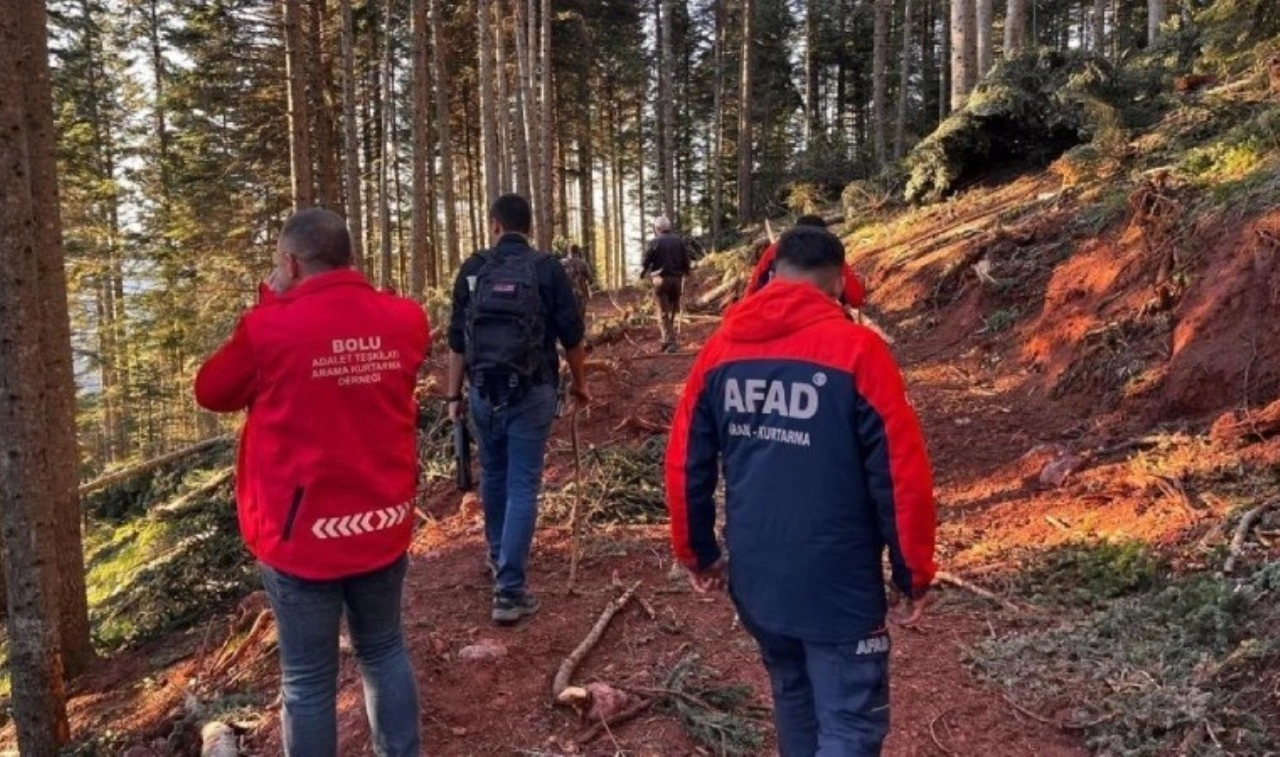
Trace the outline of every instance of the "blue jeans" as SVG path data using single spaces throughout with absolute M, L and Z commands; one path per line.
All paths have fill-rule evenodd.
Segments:
M 885 630 L 852 644 L 833 645 L 813 644 L 796 638 L 769 633 L 755 626 L 740 612 L 743 627 L 756 639 L 771 682 L 779 757 L 874 757 L 879 755 L 889 730 L 889 637 Z
M 481 469 L 481 498 L 484 506 L 485 532 L 489 557 L 497 567 L 495 592 L 518 598 L 526 589 L 526 568 L 536 526 L 538 497 L 547 443 L 554 417 L 557 402 L 556 389 L 548 383 L 531 387 L 522 398 L 504 407 L 495 408 L 472 390 L 470 399 L 471 415 L 474 423 Z
M 331 581 L 313 581 L 292 577 L 260 563 L 262 579 L 276 619 L 281 663 L 283 696 L 282 727 L 285 753 L 291 757 L 337 757 L 336 697 L 339 668 L 339 624 L 345 608 L 351 640 L 362 672 L 366 705 L 376 754 L 380 757 L 417 757 L 420 750 L 417 689 L 401 629 L 401 595 L 408 559 L 406 555 L 390 566 L 372 573 Z

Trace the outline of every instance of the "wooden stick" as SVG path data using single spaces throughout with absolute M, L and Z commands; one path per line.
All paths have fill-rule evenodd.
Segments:
M 582 491 L 581 459 L 579 439 L 579 413 L 576 407 L 571 414 L 570 436 L 574 460 L 574 497 L 571 505 L 570 520 L 570 537 L 571 541 L 570 564 L 567 593 L 571 595 L 575 592 L 578 562 L 579 562 L 579 515 L 581 507 Z
M 79 496 L 83 497 L 91 493 L 129 479 L 170 463 L 174 462 L 210 449 L 233 440 L 233 435 L 224 435 L 206 440 L 185 448 L 121 470 L 86 483 L 79 487 Z
M 1023 612 L 1022 608 L 1010 601 L 998 596 L 990 591 L 965 580 L 948 572 L 940 571 L 935 575 L 935 580 L 967 591 L 998 604 L 1013 612 Z
M 583 746 L 593 741 L 608 729 L 618 726 L 633 719 L 654 705 L 656 699 L 645 699 L 628 708 L 609 719 L 600 721 L 590 727 L 577 736 L 574 741 Z
M 633 598 L 641 583 L 638 581 L 625 592 L 607 605 L 591 630 L 579 645 L 563 661 L 553 681 L 552 690 L 552 700 L 557 701 L 562 692 L 568 687 L 577 667 L 599 641 L 614 616 Z
M 1273 501 L 1256 507 L 1245 513 L 1237 527 L 1230 544 L 1229 555 L 1224 565 L 1223 572 L 1228 575 L 1233 572 L 1238 557 L 1243 548 L 1249 531 L 1257 520 L 1268 510 L 1277 504 Z

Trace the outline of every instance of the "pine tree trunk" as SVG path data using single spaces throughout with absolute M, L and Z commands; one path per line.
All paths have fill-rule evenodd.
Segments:
M 1161 34 L 1161 26 L 1166 22 L 1168 17 L 1166 0 L 1148 0 L 1148 27 L 1147 38 L 1148 46 L 1154 45 L 1158 40 Z
M 1106 56 L 1106 12 L 1107 0 L 1093 0 L 1089 19 L 1090 25 L 1090 50 L 1100 56 Z
M 902 43 L 896 119 L 894 137 L 894 159 L 901 159 L 905 151 L 906 127 L 908 110 L 912 57 L 914 0 L 903 0 Z
M 392 46 L 393 0 L 384 0 L 382 56 L 378 84 L 380 95 L 375 104 L 381 104 L 379 110 L 378 169 L 378 194 L 380 259 L 379 286 L 383 288 L 393 287 L 393 250 L 391 232 L 389 165 L 393 143 L 392 105 L 394 98 L 392 71 Z
M 976 52 L 977 64 L 975 82 L 982 79 L 989 73 L 994 61 L 994 11 L 993 6 L 994 0 L 975 0 L 976 32 Z
M 46 376 L 48 327 L 30 314 L 42 312 L 41 267 L 61 262 L 55 168 L 43 3 L 9 3 L 0 5 L 0 46 L 10 54 L 5 66 L 0 67 L 0 322 L 5 323 L 5 338 L 0 339 L 0 461 L 0 499 L 0 555 L 3 559 L 10 630 L 8 660 L 13 697 L 12 704 L 20 754 L 55 755 L 69 739 L 58 623 L 59 613 L 55 521 L 62 516 L 60 465 L 47 465 L 46 453 L 58 457 L 70 451 L 57 449 L 65 433 L 50 426 L 63 418 L 48 419 L 45 392 L 52 379 Z M 48 306 L 66 317 L 66 295 Z M 32 121 L 49 125 L 31 133 Z M 48 247 L 51 229 L 55 246 Z
M 341 38 L 342 56 L 342 95 L 344 150 L 344 168 L 346 191 L 346 215 L 352 243 L 353 262 L 356 268 L 361 270 L 365 268 L 364 255 L 361 200 L 360 153 L 355 87 L 354 28 L 351 0 L 341 0 L 342 32 Z
M 877 166 L 881 169 L 887 167 L 888 155 L 886 134 L 888 126 L 887 121 L 887 68 L 889 43 L 888 39 L 892 0 L 875 0 L 874 9 L 873 50 L 873 93 L 872 100 L 873 140 L 874 158 Z
M 638 97 L 635 104 L 635 120 L 637 137 L 636 144 L 636 161 L 638 178 L 637 195 L 640 224 L 640 245 L 644 243 L 645 226 L 648 216 L 646 179 L 645 172 L 645 157 L 644 102 L 643 97 Z
M 431 13 L 433 66 L 432 70 L 435 86 L 436 123 L 440 150 L 440 177 L 443 205 L 444 246 L 448 264 L 446 271 L 456 271 L 460 264 L 460 248 L 457 222 L 456 187 L 449 107 L 448 85 L 449 79 L 447 68 L 442 13 L 442 0 L 429 0 Z
M 322 29 L 326 10 L 326 0 L 311 0 L 308 16 L 309 28 L 307 43 L 309 58 L 308 67 L 310 95 L 309 108 L 313 120 L 318 173 L 317 180 L 317 201 L 322 207 L 334 208 L 338 197 L 338 171 L 333 118 L 327 93 L 329 79 L 324 50 Z
M 920 28 L 922 89 L 923 93 L 923 117 L 921 121 L 924 132 L 929 132 L 933 117 L 938 112 L 938 100 L 941 96 L 937 58 L 937 44 L 936 31 L 938 18 L 935 12 L 936 0 L 923 0 L 922 21 Z
M 740 221 L 749 221 L 755 218 L 752 193 L 752 173 L 754 162 L 753 150 L 752 121 L 753 48 L 754 0 L 742 0 L 742 46 L 739 103 L 737 188 L 738 192 L 738 215 Z
M 57 586 L 56 601 L 57 623 L 65 675 L 77 676 L 95 659 L 90 636 L 81 530 L 82 514 L 78 491 L 80 453 L 77 438 L 75 390 L 57 175 L 57 137 L 53 116 L 45 12 L 40 3 L 25 4 L 20 24 L 29 46 L 30 65 L 24 68 L 26 127 L 38 279 L 36 291 L 38 305 L 26 312 L 39 312 L 41 370 L 44 404 L 39 421 L 47 443 L 42 453 L 49 477 L 47 506 L 54 517 L 53 560 Z M 113 262 L 112 274 L 118 323 L 123 313 L 123 288 L 118 259 Z M 114 202 L 111 211 L 112 227 L 119 227 Z
M 481 149 L 483 157 L 483 169 L 485 193 L 484 202 L 486 209 L 500 194 L 496 111 L 494 102 L 493 45 L 491 30 L 491 0 L 477 0 L 478 59 L 478 81 L 480 109 Z
M 579 97 L 584 109 L 582 118 L 579 123 L 577 164 L 579 175 L 579 186 L 583 248 L 589 257 L 595 255 L 595 230 L 594 187 L 593 174 L 594 168 L 593 139 L 588 77 L 583 75 L 579 83 Z
M 972 41 L 967 33 L 971 26 L 968 22 L 973 16 L 973 0 L 951 0 L 951 32 L 950 36 L 951 60 L 951 107 L 953 111 L 963 108 L 970 90 L 968 84 L 972 76 L 970 68 L 971 60 L 967 53 L 971 46 Z
M 626 178 L 624 161 L 625 151 L 622 141 L 620 105 L 617 97 L 612 100 L 613 122 L 614 182 L 615 204 L 615 246 L 616 262 L 615 267 L 616 275 L 615 286 L 620 286 L 625 276 L 625 210 L 624 187 Z
M 1005 34 L 1004 41 L 1004 54 L 1006 58 L 1011 57 L 1025 48 L 1027 32 L 1028 11 L 1027 0 L 1008 0 L 1006 8 Z
M 674 142 L 673 131 L 675 122 L 674 111 L 673 73 L 674 61 L 672 46 L 672 18 L 674 11 L 672 0 L 661 0 L 660 10 L 659 104 L 658 135 L 659 170 L 661 199 L 661 214 L 675 223 L 675 189 Z
M 725 100 L 725 0 L 714 0 L 714 85 L 713 99 L 714 119 L 712 147 L 712 158 L 709 169 L 709 191 L 712 199 L 711 244 L 713 251 L 718 250 L 722 233 L 723 211 L 723 193 Z
M 965 82 L 965 92 L 966 98 L 973 90 L 981 77 L 978 65 L 977 0 L 967 0 L 965 8 L 966 12 L 964 34 Z
M 497 120 L 500 187 L 501 193 L 512 192 L 515 186 L 513 175 L 513 125 L 510 93 L 508 89 L 508 69 L 504 15 L 504 0 L 494 0 L 494 50 L 496 66 L 495 75 L 497 91 L 495 108 Z
M 300 0 L 284 0 L 284 26 L 290 143 L 292 191 L 295 208 L 309 207 L 315 204 L 315 198 L 309 126 L 310 121 L 307 92 L 308 75 L 302 39 Z
M 805 33 L 805 149 L 812 149 L 817 135 L 821 127 L 821 115 L 819 101 L 819 77 L 817 49 L 817 18 L 816 5 L 818 0 L 806 0 Z M 722 12 L 719 6 L 721 0 L 717 0 L 716 18 Z M 718 36 L 715 45 L 720 45 Z M 720 64 L 716 62 L 718 72 Z
M 432 160 L 430 137 L 431 108 L 430 103 L 430 80 L 428 63 L 429 23 L 427 0 L 411 0 L 412 58 L 413 117 L 411 126 L 413 145 L 412 168 L 412 227 L 410 291 L 415 300 L 422 301 L 428 278 L 429 263 L 434 257 L 430 232 L 430 216 L 433 211 L 428 201 L 428 186 L 427 166 Z
M 524 147 L 529 185 L 528 197 L 537 212 L 537 194 L 542 186 L 541 173 L 542 163 L 538 155 L 541 139 L 539 124 L 540 110 L 537 101 L 535 86 L 536 53 L 534 49 L 537 27 L 536 20 L 537 0 L 514 0 L 514 22 L 520 85 L 520 106 L 523 112 L 521 120 L 524 131 Z
M 554 197 L 552 184 L 554 176 L 554 157 L 552 136 L 554 128 L 553 97 L 554 78 L 552 50 L 552 23 L 553 15 L 552 0 L 542 0 L 541 67 L 541 141 L 540 154 L 542 165 L 539 175 L 542 184 L 539 188 L 537 242 L 538 249 L 546 251 L 551 249 L 553 239 Z

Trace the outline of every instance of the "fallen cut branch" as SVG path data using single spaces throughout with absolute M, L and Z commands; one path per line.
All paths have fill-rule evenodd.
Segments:
M 199 499 L 210 495 L 232 479 L 234 475 L 234 467 L 229 467 L 218 473 L 206 483 L 193 491 L 187 493 L 167 504 L 157 507 L 154 512 L 161 517 L 171 517 L 181 513 Z
M 591 630 L 579 645 L 563 661 L 553 681 L 552 690 L 552 699 L 558 702 L 561 695 L 569 685 L 575 671 L 585 657 L 598 643 L 614 616 L 624 608 L 633 598 L 641 583 L 638 581 L 625 592 L 607 605 Z
M 636 430 L 653 434 L 667 434 L 669 429 L 665 426 L 645 419 L 639 418 L 633 415 L 629 415 L 612 430 L 616 433 L 626 429 Z
M 1237 559 L 1243 548 L 1249 531 L 1262 515 L 1278 503 L 1273 501 L 1256 507 L 1245 513 L 1237 527 L 1229 547 L 1229 554 L 1224 564 L 1223 571 L 1226 575 L 1232 573 L 1235 567 Z
M 579 554 L 579 515 L 581 510 L 582 486 L 581 455 L 579 437 L 579 414 L 576 409 L 572 412 L 570 432 L 574 464 L 573 474 L 574 478 L 574 491 L 570 514 L 570 535 L 571 543 L 570 564 L 567 593 L 571 595 L 575 592 Z
M 265 636 L 273 621 L 274 617 L 271 610 L 264 610 L 259 613 L 247 635 L 234 651 L 226 649 L 221 653 L 210 674 L 211 679 L 228 672 L 240 663 L 254 645 Z
M 696 306 L 701 307 L 705 307 L 720 300 L 735 291 L 739 285 L 740 281 L 739 277 L 735 276 L 731 276 L 719 285 L 700 296 L 696 301 Z
M 656 700 L 652 699 L 645 699 L 609 719 L 599 721 L 579 734 L 575 739 L 578 744 L 583 745 L 590 743 L 607 731 L 633 719 L 653 706 Z
M 1016 711 L 1042 724 L 1066 731 L 1085 731 L 1114 719 L 1114 712 L 1097 719 L 1084 723 L 1061 723 L 1045 717 L 1021 705 L 1007 695 L 1002 695 L 1003 699 Z
M 997 595 L 990 591 L 945 571 L 939 571 L 935 577 L 935 581 L 959 588 L 998 604 L 1013 612 L 1021 613 L 1023 609 L 1014 603 Z
M 91 493 L 143 474 L 155 469 L 232 441 L 235 438 L 231 435 L 225 435 L 206 440 L 185 448 L 121 470 L 86 483 L 79 487 L 79 496 L 83 497 Z

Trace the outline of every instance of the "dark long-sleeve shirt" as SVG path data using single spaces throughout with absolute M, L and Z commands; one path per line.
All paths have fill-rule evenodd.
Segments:
M 692 271 L 691 258 L 687 246 L 682 238 L 671 232 L 665 232 L 653 239 L 649 244 L 642 262 L 642 276 L 658 273 L 669 276 L 686 276 Z
M 540 256 L 535 267 L 545 323 L 544 362 L 546 369 L 545 381 L 557 386 L 559 379 L 559 360 L 556 347 L 557 342 L 567 349 L 579 346 L 585 335 L 585 328 L 571 284 L 561 264 L 554 257 L 536 252 L 521 234 L 504 234 L 493 249 L 498 255 L 519 254 Z M 461 355 L 466 353 L 466 320 L 471 294 L 467 278 L 478 274 L 485 261 L 479 254 L 473 254 L 463 264 L 455 281 L 450 322 L 447 337 L 450 350 Z

